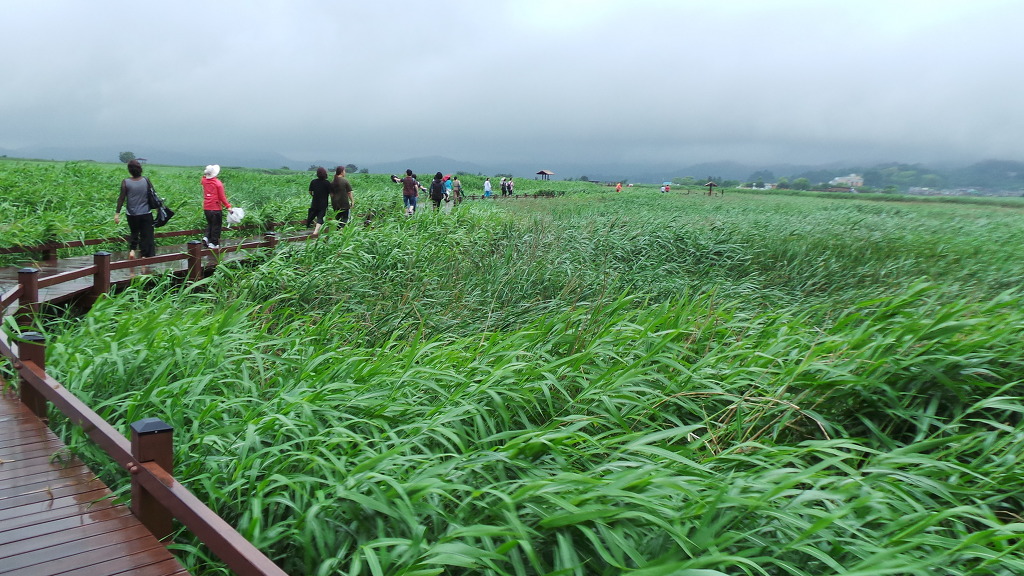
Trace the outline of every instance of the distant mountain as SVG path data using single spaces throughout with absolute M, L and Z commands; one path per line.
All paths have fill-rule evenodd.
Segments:
M 982 188 L 1012 190 L 1024 190 L 1024 163 L 1013 161 L 989 160 L 951 171 L 949 175 L 949 182 L 952 187 L 961 188 Z
M 438 171 L 448 174 L 459 172 L 487 175 L 510 174 L 521 179 L 535 179 L 540 170 L 553 171 L 553 180 L 580 179 L 609 182 L 620 181 L 655 184 L 689 176 L 699 181 L 709 177 L 745 182 L 760 178 L 767 182 L 785 178 L 789 179 L 806 178 L 813 184 L 827 182 L 833 178 L 854 173 L 864 176 L 866 185 L 878 188 L 893 186 L 902 189 L 915 186 L 938 188 L 968 188 L 1011 192 L 1024 190 L 1024 161 L 989 160 L 966 166 L 928 166 L 920 164 L 882 163 L 870 166 L 838 162 L 814 165 L 784 164 L 749 164 L 731 161 L 708 162 L 685 165 L 601 162 L 539 163 L 516 161 L 496 163 L 476 163 L 440 156 L 428 156 L 389 161 L 359 163 L 357 158 L 345 159 L 372 173 L 401 174 L 408 168 L 420 175 L 431 175 Z M 214 163 L 226 166 L 275 169 L 284 167 L 303 171 L 311 165 L 333 167 L 339 160 L 304 161 L 265 151 L 193 152 L 136 149 L 128 147 L 132 152 L 152 164 L 199 167 Z M 18 149 L 0 149 L 0 155 L 17 158 L 63 161 L 80 161 L 117 162 L 120 151 L 103 148 L 26 147 Z
M 460 171 L 465 173 L 476 174 L 480 173 L 488 175 L 499 172 L 492 167 L 486 167 L 479 164 L 438 156 L 430 156 L 383 162 L 371 162 L 363 165 L 357 164 L 360 169 L 367 168 L 371 173 L 404 175 L 406 169 L 410 169 L 419 176 L 424 175 L 432 175 L 439 171 L 445 174 L 453 174 Z

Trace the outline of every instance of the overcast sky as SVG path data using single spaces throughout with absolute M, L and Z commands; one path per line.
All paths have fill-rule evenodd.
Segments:
M 147 156 L 148 150 L 277 152 L 293 159 L 330 159 L 355 165 L 424 156 L 444 156 L 471 162 L 531 162 L 557 170 L 558 162 L 666 162 L 683 165 L 707 161 L 818 163 L 834 161 L 968 162 L 991 158 L 1024 161 L 1024 0 L 483 0 L 331 1 L 325 0 L 132 2 L 100 0 L 0 0 L 0 149 L 40 146 L 106 146 Z

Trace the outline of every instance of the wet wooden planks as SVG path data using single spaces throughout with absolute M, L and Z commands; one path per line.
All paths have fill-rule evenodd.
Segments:
M 10 392 L 0 393 L 0 576 L 28 576 L 65 575 L 90 576 L 122 574 L 159 576 L 188 574 L 176 559 L 130 512 L 127 506 L 113 504 L 110 490 L 80 461 L 69 454 L 62 442 Z

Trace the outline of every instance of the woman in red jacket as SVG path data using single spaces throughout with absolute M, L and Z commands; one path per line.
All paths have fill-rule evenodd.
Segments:
M 210 165 L 205 168 L 202 180 L 203 194 L 203 208 L 207 224 L 206 233 L 203 239 L 208 248 L 219 248 L 220 238 L 223 221 L 223 208 L 232 208 L 225 195 L 223 183 L 217 178 L 220 171 L 220 165 Z

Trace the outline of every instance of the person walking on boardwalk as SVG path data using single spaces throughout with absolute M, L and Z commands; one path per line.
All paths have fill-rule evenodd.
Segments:
M 429 196 L 433 204 L 433 207 L 435 211 L 439 208 L 441 202 L 445 196 L 445 186 L 442 173 L 438 171 L 430 185 Z
M 155 256 L 154 221 L 149 200 L 149 190 L 151 186 L 149 179 L 142 176 L 143 168 L 138 160 L 132 159 L 127 164 L 128 173 L 132 177 L 122 180 L 114 218 L 116 224 L 120 224 L 120 213 L 123 206 L 127 205 L 127 221 L 130 233 L 128 258 L 135 258 L 137 248 L 143 258 Z
M 416 209 L 419 185 L 411 169 L 407 169 L 405 177 L 400 180 L 403 191 L 403 201 L 405 209 L 405 214 L 409 216 L 413 215 Z
M 333 210 L 337 211 L 336 218 L 338 227 L 341 228 L 345 226 L 349 220 L 350 214 L 350 209 L 354 206 L 353 190 L 351 185 L 347 178 L 344 166 L 337 166 L 335 175 L 331 185 L 331 202 Z
M 506 179 L 505 177 L 502 177 L 500 183 L 500 192 L 502 197 L 504 197 L 508 194 L 508 190 L 507 186 Z
M 490 197 L 492 194 L 492 189 L 489 177 L 485 179 L 483 186 L 484 193 L 483 196 L 486 197 Z
M 306 222 L 306 228 L 310 227 L 315 223 L 315 227 L 312 234 L 315 238 L 318 234 L 323 224 L 331 194 L 331 184 L 327 179 L 328 175 L 326 169 L 322 167 L 318 167 L 316 171 L 316 178 L 311 181 L 308 190 L 311 197 L 311 202 Z
M 220 170 L 220 165 L 209 165 L 205 168 L 202 180 L 203 196 L 203 209 L 207 224 L 206 229 L 206 235 L 202 238 L 208 248 L 219 248 L 221 232 L 223 224 L 223 208 L 232 208 L 226 197 L 223 183 L 218 178 Z
M 463 197 L 462 186 L 457 174 L 452 179 L 452 186 L 453 196 L 452 200 L 455 205 L 459 204 L 463 201 Z

